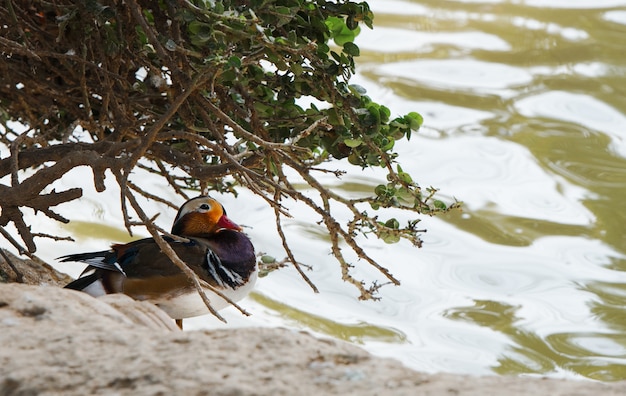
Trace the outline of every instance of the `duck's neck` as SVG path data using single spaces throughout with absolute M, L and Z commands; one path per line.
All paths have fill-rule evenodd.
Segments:
M 236 272 L 245 279 L 254 271 L 256 265 L 256 258 L 253 245 L 247 236 L 240 232 L 232 230 L 222 230 L 214 234 L 201 237 L 206 241 L 213 252 L 217 255 L 224 266 Z

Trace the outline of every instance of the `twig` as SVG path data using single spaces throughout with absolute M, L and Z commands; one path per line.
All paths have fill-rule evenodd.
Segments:
M 282 143 L 278 143 L 266 141 L 248 131 L 235 121 L 209 100 L 205 98 L 204 101 L 207 106 L 212 110 L 215 115 L 234 130 L 236 134 L 243 135 L 246 139 L 259 145 L 267 149 L 282 149 L 290 151 L 310 152 L 310 149 L 303 147 Z
M 295 194 L 308 205 L 321 215 L 332 236 L 333 236 L 332 230 L 336 230 L 361 259 L 365 259 L 367 262 L 378 270 L 394 284 L 401 283 L 391 274 L 387 268 L 383 267 L 366 254 L 362 248 L 360 248 L 352 236 L 343 229 L 328 213 L 328 211 L 321 208 L 313 202 L 310 198 L 305 196 L 301 193 L 296 191 Z M 306 182 L 317 190 L 324 197 L 325 194 L 339 202 L 343 202 L 343 198 L 323 187 L 318 180 L 312 177 L 304 170 L 290 157 L 284 156 L 285 162 L 294 169 L 304 178 Z M 341 254 L 338 245 L 333 247 L 333 254 Z M 348 204 L 353 211 L 361 215 L 354 207 Z
M 165 168 L 161 160 L 156 160 L 155 162 L 161 172 L 162 175 L 164 175 L 170 186 L 180 195 L 184 198 L 188 200 L 189 196 L 177 185 L 175 181 L 170 174 Z
M 296 260 L 291 250 L 288 245 L 281 223 L 281 212 L 274 205 L 274 210 L 277 230 L 281 238 L 282 244 L 288 256 L 291 263 L 293 264 L 297 271 L 303 279 L 312 289 L 315 293 L 319 293 L 319 290 L 306 274 L 304 273 L 299 264 Z M 280 194 L 277 189 L 274 198 L 277 203 L 280 199 Z
M 293 139 L 291 143 L 292 145 L 296 145 L 301 139 L 307 137 L 316 129 L 323 124 L 324 125 L 328 127 L 328 123 L 327 125 L 326 122 L 328 119 L 327 115 L 315 121 L 308 127 L 295 137 Z
M 40 237 L 45 238 L 52 239 L 56 241 L 69 241 L 74 242 L 75 240 L 70 236 L 63 237 L 57 236 L 52 235 L 44 233 L 32 233 L 33 237 Z
M 16 276 L 16 282 L 19 283 L 23 283 L 23 275 L 17 268 L 13 263 L 9 256 L 5 253 L 4 249 L 0 248 L 0 253 L 6 262 L 8 266 L 12 269 Z
M 4 228 L 5 227 L 0 227 L 0 232 L 4 238 L 8 240 L 18 251 L 19 255 L 26 255 L 30 257 L 31 255 L 25 247 L 24 247 L 13 238 Z
M 173 204 L 173 203 L 165 199 L 153 194 L 149 193 L 129 180 L 127 180 L 129 187 L 141 194 L 143 196 L 147 198 L 164 204 L 172 208 L 177 209 L 177 206 Z M 152 223 L 154 219 L 150 219 L 151 224 Z
M 143 136 L 141 145 L 133 153 L 126 166 L 126 170 L 125 174 L 128 174 L 130 171 L 145 154 L 156 137 L 159 132 L 165 125 L 176 113 L 180 107 L 194 91 L 207 77 L 199 73 L 184 91 L 180 93 L 164 114 L 153 124 L 148 132 Z

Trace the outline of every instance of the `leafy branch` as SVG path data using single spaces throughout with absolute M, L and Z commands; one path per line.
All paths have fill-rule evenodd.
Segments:
M 374 236 L 390 244 L 404 239 L 421 247 L 419 214 L 438 214 L 459 206 L 455 201 L 448 206 L 435 198 L 435 189 L 422 189 L 400 165 L 393 146 L 419 129 L 423 120 L 417 112 L 392 118 L 390 109 L 371 100 L 363 88 L 349 83 L 360 51 L 354 40 L 362 25 L 372 28 L 373 16 L 367 4 L 343 0 L 194 0 L 156 2 L 147 0 L 31 1 L 9 0 L 0 9 L 0 17 L 7 25 L 0 39 L 0 141 L 11 153 L 0 161 L 0 198 L 0 235 L 22 252 L 35 252 L 37 237 L 57 237 L 32 231 L 24 219 L 23 210 L 28 207 L 57 221 L 69 221 L 50 208 L 78 199 L 83 193 L 80 185 L 65 191 L 50 191 L 51 185 L 77 166 L 91 167 L 95 189 L 103 192 L 107 170 L 115 176 L 122 193 L 121 206 L 127 228 L 143 224 L 157 239 L 159 231 L 136 203 L 136 194 L 177 207 L 158 191 L 146 191 L 132 175 L 139 168 L 162 178 L 167 187 L 186 199 L 190 190 L 234 193 L 243 186 L 263 198 L 273 210 L 277 230 L 288 258 L 309 285 L 317 290 L 289 245 L 289 236 L 282 224 L 289 215 L 288 200 L 298 200 L 312 209 L 329 232 L 332 252 L 341 267 L 343 279 L 356 287 L 363 299 L 374 298 L 381 283 L 366 284 L 352 275 L 353 266 L 341 249 L 347 246 L 356 256 L 377 269 L 386 283 L 399 284 L 399 280 L 358 245 L 358 235 Z M 347 198 L 319 182 L 317 175 L 329 171 L 341 178 L 342 172 L 323 169 L 320 164 L 344 158 L 357 169 L 375 167 L 385 169 L 388 181 L 375 187 L 367 197 Z M 404 225 L 385 214 L 387 209 L 399 209 L 416 215 Z M 346 209 L 352 216 L 344 225 L 333 214 Z M 296 174 L 309 188 L 300 190 L 287 175 Z M 21 243 L 4 228 L 11 222 L 18 230 Z

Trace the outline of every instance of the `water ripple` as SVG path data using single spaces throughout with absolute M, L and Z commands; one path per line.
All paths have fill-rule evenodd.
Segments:
M 604 15 L 604 19 L 608 20 L 608 21 L 624 25 L 626 25 L 626 11 L 620 10 L 616 10 L 614 11 L 610 11 L 605 13 Z
M 456 136 L 452 139 L 432 140 L 419 138 L 419 143 L 407 149 L 407 160 L 403 164 L 404 168 L 415 173 L 427 166 L 423 163 L 424 153 L 447 151 L 455 155 L 438 158 L 429 158 L 428 174 L 420 175 L 424 182 L 439 186 L 447 186 L 444 191 L 453 191 L 456 196 L 463 197 L 466 207 L 472 210 L 487 208 L 491 211 L 521 218 L 529 218 L 547 220 L 555 223 L 588 225 L 594 217 L 579 201 L 587 191 L 569 185 L 563 186 L 550 174 L 540 167 L 529 152 L 522 146 L 495 138 L 480 136 Z
M 623 0 L 578 0 L 574 1 L 568 0 L 526 0 L 523 5 L 544 8 L 552 8 L 575 9 L 599 9 L 613 7 L 624 6 L 625 4 Z
M 626 126 L 626 116 L 614 108 L 599 100 L 589 96 L 562 91 L 551 91 L 527 97 L 517 101 L 515 107 L 519 113 L 527 117 L 543 117 L 551 119 L 556 119 L 584 126 L 609 135 L 612 139 L 612 149 L 626 158 L 626 143 L 624 139 L 624 126 Z
M 423 15 L 427 13 L 429 9 L 427 7 L 417 4 L 399 0 L 370 0 L 368 3 L 372 11 L 377 14 L 392 14 L 400 16 L 413 15 Z
M 605 356 L 622 358 L 626 364 L 626 335 L 596 332 L 567 332 L 551 334 L 545 338 L 559 354 L 572 358 L 578 358 L 582 357 L 591 359 L 598 356 Z
M 536 291 L 550 287 L 553 287 L 554 275 L 553 271 L 538 271 L 536 267 L 523 270 L 522 263 L 508 261 L 499 267 L 490 262 L 475 264 L 457 265 L 449 269 L 449 273 L 443 275 L 440 281 L 449 287 L 453 284 L 456 290 L 466 290 L 474 295 L 493 296 L 505 296 L 532 291 Z
M 417 82 L 421 85 L 456 91 L 460 90 L 472 92 L 495 92 L 507 96 L 505 90 L 511 88 L 529 84 L 533 79 L 531 75 L 523 69 L 502 64 L 472 60 L 424 60 L 390 63 L 379 66 L 375 69 L 376 73 L 384 76 L 404 79 Z
M 386 28 L 382 27 L 375 30 L 363 30 L 358 37 L 357 42 L 361 50 L 365 50 L 388 53 L 401 52 L 428 52 L 432 50 L 432 46 L 441 44 L 454 46 L 465 49 L 479 49 L 495 51 L 507 51 L 511 49 L 510 44 L 496 36 L 482 32 L 463 32 L 433 33 L 393 28 Z
M 564 27 L 554 23 L 546 23 L 536 19 L 521 17 L 517 16 L 512 19 L 512 23 L 513 25 L 526 30 L 543 30 L 549 34 L 558 34 L 567 40 L 578 41 L 589 38 L 589 34 L 586 31 L 574 28 Z

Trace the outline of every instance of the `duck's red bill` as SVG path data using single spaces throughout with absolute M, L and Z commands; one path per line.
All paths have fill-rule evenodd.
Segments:
M 217 224 L 219 228 L 230 229 L 240 231 L 243 229 L 238 225 L 229 219 L 226 215 L 222 215 Z

